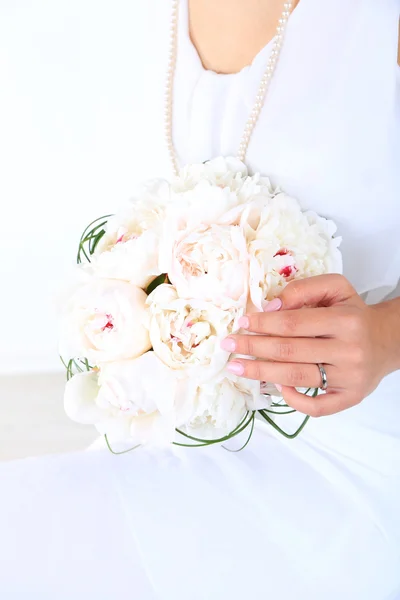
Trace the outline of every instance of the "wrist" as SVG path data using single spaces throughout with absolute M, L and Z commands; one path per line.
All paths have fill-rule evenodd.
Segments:
M 400 369 L 400 298 L 399 298 L 371 306 L 373 316 L 375 324 L 376 337 L 376 341 L 382 352 L 385 375 Z

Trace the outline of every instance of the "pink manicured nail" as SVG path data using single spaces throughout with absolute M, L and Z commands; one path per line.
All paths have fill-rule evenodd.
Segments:
M 234 374 L 239 376 L 243 375 L 244 371 L 244 368 L 242 364 L 237 362 L 229 362 L 227 366 L 227 370 L 228 370 Z
M 220 345 L 222 349 L 227 351 L 230 352 L 234 352 L 236 348 L 236 344 L 234 340 L 231 338 L 225 338 L 221 343 Z
M 265 301 L 263 304 L 263 311 L 266 312 L 271 312 L 280 310 L 282 306 L 282 301 L 278 298 L 276 298 L 271 301 Z
M 242 316 L 244 317 L 239 318 L 238 323 L 239 327 L 244 329 L 248 329 L 250 325 L 250 321 L 248 317 L 246 316 Z
M 282 392 L 282 385 L 278 384 L 275 384 L 276 389 L 280 392 Z

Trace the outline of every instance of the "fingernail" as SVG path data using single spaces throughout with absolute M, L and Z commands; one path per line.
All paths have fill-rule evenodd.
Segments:
M 270 301 L 264 301 L 262 305 L 264 313 L 265 312 L 269 312 L 278 311 L 282 307 L 282 303 L 281 299 L 277 298 L 274 299 Z
M 222 340 L 220 345 L 222 349 L 227 351 L 230 352 L 234 352 L 236 347 L 236 345 L 235 341 L 231 338 L 224 338 L 226 339 Z
M 238 323 L 239 327 L 244 329 L 248 329 L 250 325 L 250 321 L 248 317 L 244 316 L 243 316 L 239 318 Z
M 244 368 L 242 364 L 237 362 L 229 362 L 227 366 L 227 370 L 236 375 L 240 376 L 244 374 Z
M 275 384 L 276 389 L 280 392 L 282 392 L 282 385 L 278 384 Z

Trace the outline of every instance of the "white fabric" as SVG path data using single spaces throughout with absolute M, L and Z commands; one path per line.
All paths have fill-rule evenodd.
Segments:
M 263 111 L 250 145 L 246 162 L 251 169 L 270 176 L 273 182 L 300 200 L 305 207 L 335 220 L 343 237 L 342 247 L 345 257 L 345 273 L 361 293 L 382 289 L 374 298 L 380 299 L 396 286 L 400 276 L 400 248 L 397 234 L 400 216 L 400 70 L 396 64 L 399 0 L 387 0 L 376 5 L 372 0 L 327 0 L 301 0 L 290 19 L 277 73 L 272 82 Z M 271 49 L 271 43 L 259 53 L 252 64 L 236 75 L 220 75 L 204 70 L 187 34 L 187 15 L 184 9 L 181 14 L 181 52 L 177 78 L 175 106 L 176 140 L 182 163 L 203 161 L 216 155 L 235 155 Z
M 8 600 L 38 598 L 42 600 L 132 598 L 143 600 L 227 600 L 276 598 L 280 600 L 399 600 L 400 594 L 400 371 L 388 377 L 361 405 L 332 417 L 310 421 L 300 438 L 290 442 L 258 423 L 251 443 L 242 453 L 232 454 L 221 448 L 191 450 L 174 448 L 159 454 L 141 450 L 119 457 L 101 452 L 29 460 L 0 466 L 0 588 Z M 399 280 L 400 183 L 399 179 L 400 101 L 396 60 L 399 0 L 301 0 L 290 21 L 282 57 L 247 157 L 250 169 L 259 170 L 310 208 L 337 221 L 342 236 L 346 276 L 373 302 L 394 290 Z M 204 71 L 187 34 L 187 11 L 182 9 L 175 103 L 175 139 L 182 162 L 235 153 L 271 44 L 258 55 L 251 66 L 231 77 Z M 167 173 L 166 153 L 161 150 L 162 76 L 165 70 L 170 2 L 159 0 L 131 3 L 120 1 L 108 37 L 100 39 L 120 57 L 119 73 L 130 62 L 119 36 L 119 22 L 125 35 L 128 21 L 132 47 L 146 59 L 146 69 L 137 72 L 135 92 L 125 98 L 111 96 L 115 112 L 131 103 L 147 128 L 148 138 L 132 139 L 132 144 L 141 144 L 141 161 L 154 175 Z M 98 38 L 91 34 L 89 12 L 80 15 L 95 49 L 102 47 Z M 289 416 L 281 424 L 289 429 L 295 425 Z

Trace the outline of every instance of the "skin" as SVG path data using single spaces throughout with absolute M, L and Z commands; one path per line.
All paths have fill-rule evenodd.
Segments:
M 190 28 L 191 37 L 205 68 L 220 73 L 235 73 L 250 64 L 259 51 L 274 37 L 276 25 L 281 13 L 283 4 L 283 0 L 217 0 L 189 0 Z M 400 42 L 399 40 L 398 56 L 398 63 L 400 66 Z M 293 0 L 293 10 L 297 5 L 300 0 Z M 399 22 L 399 38 L 400 40 L 400 20 Z
M 189 0 L 190 30 L 191 37 L 205 68 L 220 73 L 235 73 L 251 63 L 260 50 L 274 37 L 277 24 L 283 9 L 283 0 Z M 293 7 L 298 4 L 298 0 L 294 0 Z
M 337 275 L 327 275 L 289 283 L 280 298 L 267 305 L 264 312 L 243 317 L 242 328 L 257 335 L 238 335 L 227 338 L 221 343 L 227 351 L 249 356 L 249 359 L 233 359 L 228 365 L 228 369 L 241 376 L 262 381 L 274 382 L 282 388 L 282 393 L 287 404 L 301 412 L 316 417 L 333 414 L 358 404 L 375 389 L 385 376 L 400 368 L 400 298 L 368 307 L 345 278 Z M 205 68 L 220 73 L 236 73 L 251 62 L 260 50 L 273 38 L 283 5 L 281 0 L 189 0 L 191 37 Z M 295 387 L 317 387 L 321 385 L 321 376 L 316 363 L 322 363 L 326 369 L 329 387 L 326 394 L 315 399 L 306 397 L 296 391 Z M 292 3 L 295 8 L 299 1 Z

